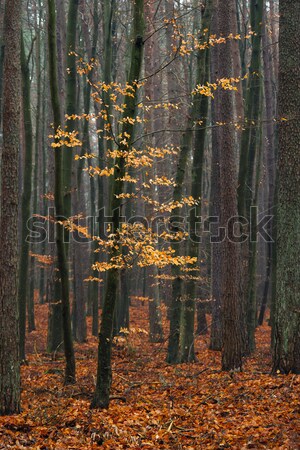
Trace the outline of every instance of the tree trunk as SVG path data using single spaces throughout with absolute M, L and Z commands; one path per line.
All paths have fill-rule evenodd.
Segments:
M 67 257 L 64 241 L 64 227 L 58 222 L 60 218 L 64 217 L 63 179 L 63 161 L 62 157 L 63 148 L 60 146 L 55 148 L 55 190 L 54 194 L 56 213 L 56 234 L 57 260 L 61 283 L 62 313 L 63 325 L 64 348 L 66 361 L 65 376 L 65 383 L 75 383 L 75 361 L 71 330 L 69 295 L 69 275 Z M 55 16 L 55 7 L 54 0 L 48 0 L 48 7 L 49 11 L 48 26 L 49 62 L 49 71 L 51 98 L 54 120 L 54 130 L 57 130 L 61 124 L 61 116 L 59 100 L 57 74 L 57 53 L 56 49 Z
M 300 135 L 299 115 L 300 99 L 300 45 L 297 29 L 300 19 L 300 3 L 289 0 L 281 0 L 280 4 L 279 71 L 279 120 L 281 120 L 279 127 L 278 184 L 277 213 L 277 234 L 276 238 L 277 256 L 276 299 L 274 323 L 274 338 L 275 342 L 273 360 L 273 372 L 279 371 L 283 373 L 300 373 L 300 256 L 300 191 L 299 187 L 300 181 L 300 149 L 299 145 Z
M 212 240 L 213 236 L 218 236 L 218 231 L 217 226 L 212 223 L 210 227 L 211 263 L 211 288 L 212 314 L 211 331 L 209 348 L 212 350 L 220 351 L 222 347 L 222 325 L 221 302 L 221 275 L 222 271 L 220 247 L 220 243 Z M 220 213 L 220 165 L 219 161 L 220 157 L 220 131 L 218 127 L 212 128 L 212 147 L 211 170 L 210 210 L 209 213 L 211 217 L 219 217 Z M 211 82 L 216 82 L 216 80 L 222 76 L 219 72 L 219 60 L 220 46 L 218 45 L 210 49 Z M 211 108 L 212 123 L 218 122 L 218 96 L 212 101 Z M 215 7 L 212 12 L 212 19 L 211 30 L 212 34 L 218 33 L 217 12 Z
M 155 84 L 155 76 L 153 76 L 156 70 L 156 56 L 155 52 L 157 50 L 157 35 L 154 31 L 155 11 L 155 4 L 152 0 L 147 0 L 145 4 L 145 15 L 147 19 L 147 35 L 151 36 L 147 41 L 147 45 L 145 49 L 145 77 L 149 76 L 146 82 L 144 92 L 145 99 L 152 102 L 159 101 L 157 90 Z M 153 265 L 145 269 L 146 282 L 148 287 L 149 305 L 149 330 L 150 328 L 149 338 L 150 342 L 162 342 L 164 338 L 163 333 L 162 321 L 160 307 L 160 297 L 159 284 L 156 278 L 158 274 L 158 270 L 157 266 Z M 156 124 L 152 108 L 150 111 L 146 111 L 145 115 L 147 126 L 145 133 L 151 133 L 149 144 L 152 148 L 156 146 L 156 139 L 155 132 Z M 145 204 L 145 214 L 150 223 L 155 213 L 152 206 Z M 157 165 L 154 160 L 152 166 L 149 170 L 149 176 L 155 179 L 157 175 Z M 151 192 L 151 197 L 158 202 L 158 194 L 156 189 L 152 185 Z
M 225 124 L 220 127 L 220 186 L 221 190 L 220 203 L 220 224 L 228 233 L 220 244 L 222 266 L 221 285 L 221 299 L 223 327 L 222 370 L 242 370 L 242 334 L 241 311 L 240 266 L 240 258 L 239 245 L 230 239 L 228 224 L 230 219 L 237 216 L 237 207 L 236 190 L 237 186 L 234 141 L 234 130 L 231 124 L 234 120 L 233 105 L 233 93 L 222 89 L 215 93 L 218 97 L 218 114 L 219 122 Z M 227 2 L 219 1 L 218 8 L 219 35 L 228 36 L 232 30 L 233 22 L 236 18 L 234 13 L 235 9 L 233 5 L 234 0 Z M 219 72 L 222 77 L 232 78 L 232 43 L 227 40 L 219 54 Z
M 273 214 L 273 209 L 275 189 L 275 150 L 274 127 L 273 121 L 275 114 L 275 106 L 273 86 L 273 76 L 271 55 L 270 42 L 266 21 L 267 20 L 266 5 L 264 10 L 263 35 L 262 37 L 263 49 L 264 79 L 265 99 L 266 129 L 266 160 L 268 183 L 268 197 L 267 206 L 268 214 Z M 272 293 L 272 284 L 271 280 L 272 272 L 272 256 L 274 244 L 271 242 L 267 242 L 266 273 L 261 307 L 258 319 L 258 326 L 263 323 L 264 316 L 269 297 L 270 287 Z M 271 237 L 272 234 L 272 225 L 270 221 L 268 224 L 268 232 Z
M 199 237 L 197 234 L 197 221 L 201 214 L 202 178 L 205 140 L 206 132 L 205 127 L 207 122 L 208 106 L 208 97 L 196 93 L 191 110 L 191 115 L 195 124 L 195 134 L 193 154 L 192 177 L 191 195 L 194 199 L 198 200 L 199 204 L 191 208 L 189 224 L 190 229 L 187 252 L 189 256 L 198 258 L 199 254 Z M 191 280 L 187 282 L 186 289 L 186 298 L 182 316 L 181 357 L 180 355 L 181 362 L 190 362 L 195 360 L 194 341 L 195 300 L 196 288 L 196 281 Z M 209 50 L 200 50 L 197 55 L 196 84 L 204 84 L 208 75 L 209 55 Z M 209 1 L 207 1 L 201 24 L 203 30 L 209 28 L 210 17 L 211 13 L 211 6 Z M 190 271 L 188 275 L 196 277 L 200 273 Z M 197 124 L 197 121 L 201 121 L 201 125 Z M 199 262 L 196 267 L 199 269 Z
M 263 0 L 251 1 L 250 10 L 251 29 L 256 33 L 252 37 L 252 48 L 251 61 L 249 71 L 245 109 L 245 116 L 246 126 L 242 133 L 239 171 L 238 194 L 238 209 L 240 216 L 250 220 L 250 207 L 255 206 L 253 202 L 254 182 L 253 180 L 256 155 L 257 143 L 259 139 L 257 131 L 259 115 L 261 110 L 260 105 L 261 84 L 262 78 L 260 73 L 261 67 L 261 38 L 262 32 Z M 248 268 L 245 272 L 245 298 L 247 333 L 247 346 L 246 351 L 250 353 L 254 351 L 255 347 L 255 337 L 254 335 L 256 323 L 256 297 L 255 274 L 254 268 L 256 264 L 256 242 L 248 240 L 242 245 L 244 262 Z
M 20 378 L 19 355 L 18 306 L 17 296 L 18 286 L 18 216 L 19 178 L 18 174 L 19 156 L 20 112 L 21 83 L 20 62 L 21 0 L 6 0 L 4 18 L 4 40 L 5 50 L 3 74 L 3 139 L 2 162 L 1 189 L 2 195 L 0 223 L 1 246 L 0 259 L 0 387 L 0 415 L 6 415 L 20 412 Z
M 87 24 L 84 20 L 82 24 L 83 32 L 88 55 L 90 60 L 93 60 L 96 56 L 98 37 L 98 32 L 99 28 L 98 23 L 98 1 L 94 0 L 93 7 L 93 32 L 92 41 L 90 42 L 89 30 Z M 91 281 L 88 285 L 88 314 L 92 315 L 92 336 L 98 336 L 98 312 L 99 290 L 99 283 L 96 281 Z M 90 201 L 91 207 L 90 212 L 94 225 L 96 217 L 96 183 L 94 178 L 90 176 Z M 90 111 L 91 101 L 91 84 L 89 81 L 86 85 L 84 95 L 84 111 L 87 115 Z M 83 125 L 83 151 L 89 151 L 90 146 L 89 131 L 89 122 L 86 120 Z M 95 253 L 98 247 L 97 241 L 95 240 L 90 243 L 90 266 L 97 262 L 98 258 L 98 253 Z M 78 186 L 80 186 L 83 166 L 82 168 L 79 164 L 78 171 Z M 94 76 L 94 70 L 92 70 L 88 77 L 91 82 L 93 82 Z M 96 234 L 96 229 L 93 227 L 93 234 Z
M 183 284 L 180 266 L 172 265 L 172 275 L 173 279 L 172 284 L 172 298 L 170 308 L 170 324 L 168 345 L 167 358 L 167 362 L 171 364 L 178 363 L 180 358 L 180 325 L 182 309 L 183 289 Z M 192 129 L 187 128 L 182 137 L 182 142 L 180 148 L 179 160 L 178 160 L 173 197 L 173 202 L 180 202 L 183 195 L 184 181 L 188 157 L 191 149 L 192 137 Z M 181 209 L 177 207 L 173 210 L 170 222 L 170 228 L 172 232 L 177 233 L 180 228 L 175 224 L 180 215 Z M 175 241 L 172 245 L 172 247 L 179 256 L 181 251 L 180 242 Z M 190 124 L 190 120 L 188 120 L 188 127 Z
M 92 408 L 107 408 L 109 404 L 109 398 L 112 376 L 111 359 L 114 317 L 118 284 L 118 271 L 115 267 L 108 271 L 106 292 L 102 312 L 102 318 L 99 336 L 98 357 L 97 378 L 96 387 L 91 405 Z M 126 95 L 124 101 L 126 105 L 123 115 L 124 118 L 134 118 L 136 107 L 136 103 L 137 87 L 135 83 L 139 78 L 143 59 L 144 12 L 144 0 L 136 0 L 134 4 L 133 21 L 133 35 L 131 59 L 131 64 L 128 83 L 132 88 L 132 96 Z M 122 155 L 116 159 L 112 189 L 112 225 L 115 234 L 120 226 L 120 219 L 122 202 L 118 196 L 123 192 L 124 182 L 122 179 L 125 174 L 125 157 Z M 130 147 L 130 142 L 132 138 L 134 127 L 128 121 L 124 121 L 121 136 L 129 136 L 127 145 L 119 143 L 119 150 L 126 153 Z M 111 257 L 118 255 L 119 250 L 114 247 L 111 253 Z
M 22 32 L 21 47 L 21 59 L 22 81 L 23 103 L 23 115 L 25 134 L 25 157 L 23 181 L 22 203 L 21 210 L 21 248 L 20 253 L 19 276 L 18 303 L 19 301 L 19 322 L 20 332 L 19 336 L 20 342 L 20 361 L 25 360 L 25 342 L 26 320 L 26 305 L 28 301 L 29 287 L 29 279 L 28 275 L 29 261 L 29 242 L 27 238 L 28 231 L 27 222 L 30 217 L 30 206 L 32 186 L 32 154 L 33 140 L 30 97 L 30 86 L 29 63 L 26 58 L 23 34 Z

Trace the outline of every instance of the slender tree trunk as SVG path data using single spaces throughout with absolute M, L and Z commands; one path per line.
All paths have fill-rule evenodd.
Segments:
M 48 341 L 47 348 L 50 353 L 58 350 L 58 348 L 62 348 L 63 336 L 62 317 L 61 284 L 57 266 L 52 273 L 52 278 L 50 282 L 48 292 L 52 293 L 48 300 L 49 306 L 48 329 Z M 57 60 L 58 93 L 59 95 L 59 105 L 61 117 L 61 121 L 60 125 L 64 127 L 65 107 L 65 88 L 66 60 L 66 29 L 65 6 L 64 0 L 55 0 L 56 12 L 56 28 L 55 32 L 56 36 Z M 49 169 L 51 173 L 49 183 L 49 189 L 52 193 L 54 190 L 54 184 L 53 180 L 55 177 L 54 160 L 53 153 L 49 158 Z M 55 237 L 52 241 L 51 252 L 54 258 L 56 254 L 56 250 Z M 44 182 L 46 185 L 46 174 L 44 174 Z M 55 234 L 54 225 L 51 233 Z M 45 213 L 47 209 L 46 201 L 45 204 Z M 54 286 L 50 286 L 53 282 Z
M 77 96 L 78 92 L 77 87 L 76 54 L 75 56 L 77 33 L 77 23 L 79 4 L 79 0 L 70 0 L 68 7 L 66 38 L 66 62 L 67 72 L 65 88 L 66 93 L 65 108 L 67 117 L 77 113 Z M 81 197 L 80 185 L 77 192 L 73 187 L 77 176 L 73 172 L 73 151 L 69 148 L 65 148 L 63 154 L 63 178 L 64 200 L 64 214 L 66 218 L 70 217 L 72 213 L 72 198 L 75 196 L 74 202 L 79 210 Z M 82 266 L 76 262 L 73 264 L 74 270 L 73 276 L 78 279 L 74 280 L 77 292 L 73 291 L 73 309 L 71 313 L 80 315 L 84 314 L 85 304 L 84 290 L 82 285 L 83 281 Z M 73 252 L 69 252 L 70 233 L 65 229 L 64 234 L 66 246 L 65 247 L 68 262 L 73 257 L 81 261 L 83 257 L 81 253 L 82 247 L 73 240 L 72 244 Z M 86 327 L 84 326 L 85 314 L 83 318 L 76 317 L 72 324 L 81 328 L 73 330 L 73 334 L 81 341 L 85 341 L 85 333 Z M 67 120 L 67 127 L 69 133 L 75 130 L 75 120 Z
M 268 182 L 268 195 L 267 208 L 268 214 L 273 214 L 273 208 L 275 189 L 275 151 L 274 128 L 273 120 L 275 116 L 275 105 L 273 91 L 273 80 L 270 41 L 266 24 L 267 17 L 265 5 L 264 13 L 263 34 L 262 38 L 263 46 L 264 81 L 265 99 L 266 129 L 266 155 Z M 270 287 L 272 288 L 271 276 L 272 272 L 272 264 L 273 242 L 267 242 L 266 275 L 260 312 L 258 319 L 258 324 L 262 325 L 269 295 Z M 269 221 L 268 226 L 268 234 L 272 236 L 272 225 Z
M 163 342 L 163 333 L 162 320 L 160 308 L 160 295 L 158 281 L 156 277 L 158 274 L 158 267 L 154 265 L 149 267 L 147 271 L 148 278 L 148 284 L 150 293 L 149 304 L 149 323 L 150 329 L 149 338 L 150 342 L 156 343 Z
M 35 10 L 35 20 L 37 28 L 36 43 L 36 83 L 37 97 L 36 106 L 35 129 L 34 152 L 35 150 L 34 163 L 33 186 L 33 195 L 32 210 L 33 214 L 38 214 L 38 196 L 40 192 L 39 180 L 38 176 L 39 172 L 39 161 L 40 163 L 39 153 L 42 149 L 41 144 L 41 109 L 42 88 L 41 55 L 41 32 L 40 28 L 41 24 L 41 16 L 42 14 L 40 1 Z M 32 255 L 30 258 L 30 272 L 31 270 L 30 289 L 28 303 L 28 332 L 35 330 L 34 301 L 35 288 L 40 285 L 40 271 L 38 271 L 36 267 L 35 259 Z M 33 244 L 31 248 L 33 253 L 35 247 Z
M 205 137 L 206 135 L 205 126 L 207 122 L 208 106 L 208 97 L 197 94 L 194 99 L 191 114 L 194 122 L 196 122 L 195 129 L 195 136 L 193 154 L 192 179 L 191 194 L 194 199 L 198 200 L 199 204 L 191 209 L 189 223 L 190 229 L 187 252 L 189 256 L 198 258 L 199 254 L 199 237 L 197 234 L 197 222 L 201 214 L 202 179 L 204 154 Z M 182 319 L 181 358 L 181 362 L 195 361 L 194 340 L 195 297 L 196 291 L 196 281 L 187 281 L 185 306 L 183 310 Z M 209 50 L 198 52 L 197 59 L 197 66 L 196 85 L 205 83 L 208 74 L 209 56 Z M 211 9 L 209 1 L 207 1 L 204 14 L 202 20 L 202 30 L 209 28 Z M 189 275 L 197 278 L 198 272 L 190 272 Z M 201 121 L 201 125 L 197 125 L 197 121 Z M 196 267 L 199 268 L 199 262 Z
M 75 361 L 71 330 L 69 295 L 69 278 L 67 256 L 64 241 L 64 227 L 58 222 L 60 218 L 64 218 L 63 183 L 63 161 L 62 157 L 63 148 L 60 146 L 55 148 L 55 190 L 54 194 L 56 213 L 56 232 L 57 260 L 61 283 L 62 312 L 63 322 L 63 326 L 64 348 L 66 361 L 65 376 L 65 383 L 75 383 Z M 48 0 L 48 7 L 49 11 L 48 26 L 49 62 L 49 72 L 51 96 L 52 106 L 54 118 L 54 129 L 57 130 L 61 124 L 61 116 L 59 100 L 57 74 L 57 60 L 55 22 L 55 7 L 54 0 Z
M 102 318 L 99 336 L 98 357 L 97 380 L 94 396 L 91 405 L 92 408 L 107 408 L 109 404 L 109 398 L 112 376 L 111 359 L 114 317 L 118 282 L 118 270 L 113 268 L 108 271 L 107 286 L 102 312 Z M 144 13 L 144 0 L 136 0 L 134 4 L 133 21 L 133 35 L 131 59 L 131 64 L 128 83 L 132 88 L 132 96 L 126 95 L 124 101 L 126 105 L 123 116 L 125 118 L 134 118 L 136 107 L 136 103 L 137 87 L 134 83 L 139 79 L 143 58 Z M 112 225 L 115 234 L 120 226 L 121 204 L 121 199 L 117 197 L 123 192 L 124 182 L 122 179 L 125 174 L 125 157 L 122 155 L 117 158 L 114 171 L 114 178 L 112 190 Z M 127 145 L 119 143 L 119 150 L 124 153 L 130 149 L 130 140 L 132 139 L 134 127 L 128 121 L 124 121 L 122 128 L 122 136 L 129 136 Z M 111 253 L 111 257 L 116 256 L 119 250 L 114 247 Z
M 251 26 L 255 33 L 252 38 L 252 50 L 245 109 L 245 116 L 246 126 L 242 134 L 239 172 L 238 195 L 238 206 L 239 214 L 250 221 L 250 210 L 251 206 L 257 206 L 253 202 L 255 162 L 256 158 L 257 143 L 259 140 L 257 131 L 260 108 L 260 98 L 262 78 L 260 73 L 261 67 L 261 42 L 263 10 L 263 0 L 259 0 L 250 4 L 250 14 Z M 256 263 L 256 244 L 255 240 L 243 243 L 243 256 L 246 259 L 245 263 L 248 268 L 245 272 L 246 279 L 245 282 L 246 290 L 245 299 L 247 332 L 247 346 L 246 351 L 250 353 L 254 351 L 255 347 L 256 303 L 255 267 Z
M 3 28 L 4 20 L 4 14 L 1 14 L 0 19 L 0 130 L 2 130 L 3 106 L 3 75 L 4 55 L 4 32 Z M 4 6 L 5 2 L 4 0 L 0 0 L 0 7 L 1 11 L 4 11 Z M 0 163 L 0 173 L 1 171 L 1 161 Z M 1 181 L 1 176 L 0 178 L 0 183 Z M 1 192 L 0 194 L 0 199 L 1 197 Z
M 40 200 L 39 204 L 41 213 L 42 212 L 43 216 L 47 215 L 45 195 L 46 191 L 46 173 L 47 165 L 48 161 L 46 155 L 46 147 L 47 149 L 46 140 L 46 107 L 49 103 L 49 92 L 47 88 L 47 76 L 48 72 L 47 57 L 44 62 L 44 68 L 42 80 L 42 90 L 41 94 L 43 101 L 41 105 L 41 151 L 38 152 L 39 178 L 40 190 Z M 39 302 L 42 304 L 45 300 L 46 285 L 45 287 L 45 271 L 46 271 L 43 267 L 40 271 L 39 280 Z M 41 244 L 41 254 L 45 254 L 47 248 L 48 250 L 47 244 L 45 240 Z M 43 41 L 43 54 L 46 54 L 47 48 L 46 38 Z M 41 20 L 43 17 L 43 11 L 41 5 L 41 1 L 39 1 L 40 10 L 40 14 Z
M 25 361 L 25 342 L 26 320 L 26 306 L 28 301 L 29 287 L 29 278 L 28 274 L 29 264 L 29 242 L 26 238 L 28 233 L 27 222 L 30 217 L 30 206 L 32 186 L 32 154 L 33 140 L 30 97 L 30 88 L 29 63 L 26 57 L 23 35 L 22 33 L 21 48 L 22 91 L 23 93 L 23 115 L 25 134 L 25 157 L 23 181 L 23 187 L 21 213 L 21 245 L 19 271 L 19 279 L 18 300 L 19 304 L 20 348 L 20 359 Z
M 210 227 L 211 263 L 211 288 L 212 314 L 211 331 L 209 348 L 212 350 L 220 351 L 222 347 L 222 325 L 221 302 L 221 275 L 222 271 L 220 245 L 218 242 L 213 243 L 213 236 L 218 236 L 218 231 L 217 226 L 212 223 Z M 219 218 L 220 213 L 220 198 L 221 194 L 220 181 L 220 130 L 217 126 L 212 129 L 212 148 L 211 171 L 210 216 Z M 211 81 L 214 82 L 222 76 L 219 72 L 219 58 L 220 46 L 218 45 L 210 49 L 210 53 Z M 212 123 L 218 122 L 218 112 L 219 108 L 218 103 L 218 96 L 212 101 L 211 110 Z M 218 33 L 217 12 L 216 7 L 212 12 L 212 19 L 211 30 L 212 34 Z M 215 7 L 218 5 L 214 3 Z
M 171 364 L 179 363 L 180 357 L 180 326 L 182 309 L 183 291 L 183 283 L 181 271 L 179 266 L 173 265 L 172 268 L 172 275 L 173 279 L 172 284 L 172 298 L 170 308 L 170 324 L 168 345 L 167 358 L 167 362 Z M 190 124 L 190 120 L 188 120 L 188 127 L 183 134 L 182 139 L 177 167 L 173 197 L 173 202 L 179 202 L 183 196 L 184 182 L 188 157 L 191 149 L 192 137 L 192 130 L 189 128 Z M 176 223 L 180 215 L 181 209 L 179 208 L 174 208 L 170 222 L 170 227 L 172 232 L 176 233 L 181 231 Z M 172 245 L 173 251 L 174 249 L 178 256 L 181 252 L 180 243 L 175 241 Z
M 98 1 L 94 0 L 93 7 L 93 32 L 92 41 L 90 42 L 89 30 L 86 21 L 83 20 L 82 27 L 88 55 L 90 60 L 94 60 L 96 56 L 98 37 L 99 24 L 98 5 Z M 88 314 L 92 314 L 92 336 L 98 336 L 98 313 L 99 291 L 99 283 L 96 281 L 91 281 L 88 286 Z M 84 111 L 87 115 L 90 111 L 91 103 L 91 84 L 94 78 L 94 68 L 89 74 L 84 93 Z M 94 178 L 90 176 L 90 200 L 91 208 L 90 212 L 94 226 L 96 218 L 96 184 Z M 83 137 L 82 139 L 83 145 L 82 152 L 88 151 L 90 147 L 89 130 L 89 122 L 84 120 L 83 129 Z M 98 253 L 95 253 L 98 247 L 97 241 L 95 240 L 91 242 L 90 249 L 90 264 L 91 266 L 97 262 L 98 258 Z M 80 189 L 83 165 L 79 164 L 78 167 L 77 177 L 78 189 Z M 93 234 L 95 235 L 97 231 L 93 225 Z
M 19 156 L 20 114 L 21 80 L 20 66 L 21 10 L 21 0 L 6 0 L 4 18 L 4 40 L 5 50 L 3 74 L 3 91 L 4 95 L 3 108 L 3 138 L 1 187 L 2 197 L 0 216 L 1 249 L 0 256 L 0 384 L 0 415 L 6 415 L 20 412 L 20 377 L 19 354 L 18 305 L 17 297 L 18 285 L 18 214 L 19 178 L 18 174 Z
M 66 53 L 66 63 L 68 70 L 66 81 L 66 114 L 69 116 L 76 113 L 76 92 L 77 94 L 76 85 L 76 57 L 74 53 L 76 47 L 77 25 L 77 21 L 79 0 L 70 0 L 69 5 L 67 25 Z M 73 152 L 67 147 L 63 153 L 63 172 L 64 196 L 65 216 L 68 217 L 71 215 L 71 201 L 72 179 L 72 166 Z M 75 129 L 75 122 L 71 119 L 68 123 L 68 131 L 70 132 Z
M 147 0 L 145 4 L 145 15 L 147 19 L 147 35 L 151 36 L 147 41 L 147 45 L 145 49 L 145 77 L 149 76 L 146 82 L 144 93 L 145 99 L 149 99 L 154 103 L 157 99 L 157 93 L 155 87 L 155 78 L 154 74 L 156 69 L 156 58 L 155 51 L 157 48 L 157 44 L 156 40 L 157 36 L 154 32 L 155 8 L 155 4 L 152 0 Z M 149 336 L 150 342 L 163 342 L 163 331 L 160 307 L 160 298 L 159 285 L 156 279 L 158 272 L 157 266 L 153 265 L 145 269 L 145 275 L 148 288 L 149 304 L 149 325 L 150 331 Z M 146 113 L 147 128 L 146 133 L 154 133 L 155 129 L 155 117 L 153 113 L 153 109 Z M 145 210 L 146 216 L 150 223 L 154 213 L 152 205 L 146 205 Z M 150 172 L 151 177 L 155 179 L 157 172 L 156 162 L 154 160 Z M 152 147 L 156 145 L 155 138 L 155 134 L 152 134 L 148 144 Z M 151 198 L 158 200 L 155 187 L 151 188 Z

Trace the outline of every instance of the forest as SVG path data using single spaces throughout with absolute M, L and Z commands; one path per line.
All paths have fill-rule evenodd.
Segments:
M 168 449 L 173 450 L 262 449 L 295 450 L 300 448 L 300 27 L 300 0 L 0 0 L 0 449 L 60 450 L 111 449 Z

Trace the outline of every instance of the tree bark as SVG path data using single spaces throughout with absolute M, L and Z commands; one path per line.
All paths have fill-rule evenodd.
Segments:
M 232 241 L 228 232 L 228 224 L 230 219 L 237 216 L 237 203 L 236 192 L 237 186 L 234 141 L 234 130 L 232 124 L 234 119 L 233 98 L 232 92 L 221 89 L 216 93 L 218 97 L 218 120 L 223 124 L 220 128 L 220 186 L 221 190 L 220 201 L 220 226 L 227 231 L 224 239 L 220 244 L 222 266 L 221 283 L 221 299 L 223 326 L 222 370 L 242 370 L 242 334 L 241 311 L 240 266 L 240 245 Z M 235 9 L 232 0 L 226 3 L 220 0 L 218 4 L 218 13 L 219 35 L 228 36 L 232 30 L 233 22 L 236 18 L 234 14 Z M 232 74 L 232 43 L 227 40 L 219 54 L 219 72 L 222 77 L 230 78 Z
M 276 298 L 274 324 L 274 339 L 273 372 L 279 371 L 283 373 L 300 373 L 300 242 L 299 238 L 300 234 L 300 171 L 300 149 L 299 145 L 300 135 L 299 115 L 300 101 L 300 45 L 297 29 L 300 19 L 300 3 L 289 0 L 280 0 L 279 74 L 279 120 L 281 120 L 279 127 L 278 183 L 277 214 L 277 228 L 276 245 L 277 257 Z
M 212 316 L 210 340 L 209 348 L 212 350 L 220 351 L 222 347 L 222 324 L 221 301 L 221 278 L 222 268 L 221 261 L 220 244 L 212 242 L 212 237 L 218 234 L 217 226 L 212 223 L 210 227 L 211 263 L 211 288 Z M 211 217 L 219 217 L 220 213 L 220 197 L 221 193 L 220 188 L 220 131 L 218 127 L 212 128 L 212 145 L 211 168 L 210 210 L 209 213 Z M 216 82 L 216 80 L 222 76 L 219 72 L 219 61 L 220 45 L 210 48 L 210 58 L 211 82 Z M 216 8 L 217 4 L 215 1 L 212 13 L 211 28 L 211 33 L 215 35 L 218 31 L 218 20 Z M 218 96 L 216 96 L 211 105 L 211 111 L 212 123 L 218 122 Z
M 3 74 L 3 142 L 1 188 L 2 195 L 0 225 L 1 244 L 0 261 L 0 389 L 0 415 L 6 415 L 20 412 L 20 377 L 19 354 L 18 305 L 17 297 L 18 285 L 18 216 L 19 178 L 18 174 L 19 156 L 20 114 L 21 81 L 20 62 L 21 0 L 6 0 L 4 18 L 4 40 L 5 50 Z

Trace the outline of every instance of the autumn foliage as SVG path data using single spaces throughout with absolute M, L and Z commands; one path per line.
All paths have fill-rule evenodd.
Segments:
M 295 375 L 270 375 L 271 358 L 270 351 L 270 328 L 266 323 L 257 330 L 257 351 L 247 360 L 243 373 L 226 373 L 220 371 L 220 353 L 208 350 L 207 336 L 197 337 L 197 363 L 172 366 L 165 363 L 166 344 L 148 344 L 148 305 L 146 299 L 134 298 L 131 307 L 131 328 L 129 333 L 115 339 L 113 350 L 113 369 L 114 377 L 109 410 L 97 411 L 89 408 L 95 381 L 97 346 L 97 339 L 89 333 L 87 343 L 76 346 L 77 372 L 77 385 L 63 387 L 63 372 L 64 364 L 62 352 L 51 356 L 45 352 L 48 305 L 37 305 L 37 330 L 28 335 L 28 364 L 22 366 L 22 412 L 19 416 L 0 417 L 0 449 L 55 450 L 78 449 L 168 449 L 172 450 L 187 449 L 297 449 L 299 442 L 299 408 L 300 378 Z M 166 311 L 162 310 L 166 334 Z

